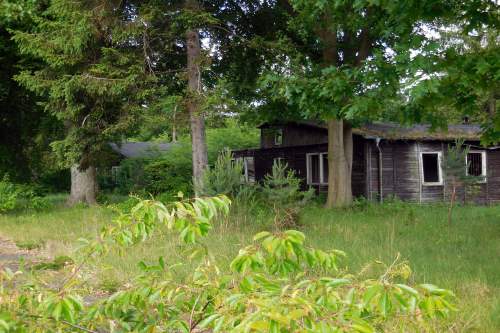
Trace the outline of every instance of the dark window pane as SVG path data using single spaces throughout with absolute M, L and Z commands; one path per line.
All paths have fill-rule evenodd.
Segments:
M 328 156 L 327 154 L 323 154 L 322 156 L 323 170 L 323 183 L 328 183 L 328 174 L 329 176 L 328 170 Z
M 438 154 L 434 153 L 425 153 L 427 154 L 422 154 L 422 162 L 424 182 L 429 183 L 439 182 L 439 173 Z
M 319 155 L 309 155 L 310 163 L 309 161 L 310 173 L 310 179 L 311 183 L 319 183 L 320 181 L 320 172 Z
M 482 162 L 483 164 L 482 158 L 482 154 L 480 153 L 470 153 L 467 155 L 468 169 L 468 174 L 472 176 L 482 176 L 482 168 L 483 170 Z

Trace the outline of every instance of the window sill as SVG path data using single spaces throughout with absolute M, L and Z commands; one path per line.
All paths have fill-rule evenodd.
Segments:
M 427 182 L 429 183 L 422 183 L 422 186 L 443 186 L 443 182 L 437 182 L 431 183 Z

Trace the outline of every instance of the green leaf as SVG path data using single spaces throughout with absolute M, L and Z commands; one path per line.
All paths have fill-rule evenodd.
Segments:
M 396 284 L 395 286 L 399 288 L 409 294 L 415 297 L 418 297 L 418 292 L 413 288 L 407 285 L 403 284 Z
M 199 327 L 202 328 L 206 328 L 213 322 L 222 315 L 218 314 L 212 314 L 204 319 L 199 323 Z
M 264 232 L 260 232 L 256 234 L 253 238 L 254 241 L 256 241 L 269 236 L 270 234 L 271 236 L 271 233 L 266 231 L 262 231 Z

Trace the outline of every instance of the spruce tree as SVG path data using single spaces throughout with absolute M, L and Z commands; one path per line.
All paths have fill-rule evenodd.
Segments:
M 147 81 L 144 58 L 142 54 L 142 33 L 143 26 L 134 20 L 135 7 L 126 1 L 92 0 L 52 0 L 42 14 L 33 18 L 35 26 L 31 32 L 17 31 L 14 37 L 21 52 L 36 58 L 43 62 L 43 68 L 32 71 L 26 70 L 15 77 L 19 83 L 43 97 L 45 111 L 56 116 L 64 125 L 65 131 L 63 140 L 53 142 L 52 146 L 58 157 L 61 164 L 71 168 L 71 193 L 68 203 L 72 205 L 78 202 L 92 204 L 96 203 L 97 184 L 96 179 L 96 169 L 110 141 L 120 140 L 133 123 L 134 114 L 141 110 L 141 104 L 146 92 L 144 88 Z

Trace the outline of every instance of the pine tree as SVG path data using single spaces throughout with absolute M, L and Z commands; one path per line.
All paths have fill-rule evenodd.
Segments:
M 44 110 L 54 115 L 65 124 L 64 140 L 57 141 L 52 144 L 61 164 L 71 168 L 71 193 L 68 203 L 72 205 L 78 202 L 92 204 L 96 203 L 97 184 L 96 179 L 96 169 L 109 142 L 120 139 L 133 123 L 134 114 L 141 110 L 141 103 L 146 93 L 145 86 L 148 81 L 142 49 L 142 33 L 143 26 L 134 20 L 135 6 L 125 1 L 87 0 L 52 0 L 42 15 L 33 18 L 35 25 L 33 32 L 17 31 L 14 37 L 22 53 L 32 56 L 43 62 L 43 68 L 35 71 L 24 71 L 15 78 L 24 86 L 44 97 Z
M 469 175 L 467 171 L 469 166 L 466 162 L 469 151 L 469 147 L 465 146 L 463 140 L 459 140 L 453 145 L 449 145 L 446 152 L 443 167 L 447 182 L 451 192 L 449 196 L 448 221 L 448 225 L 451 225 L 452 221 L 452 213 L 456 200 L 457 194 L 457 190 L 462 187 L 464 191 L 478 182 L 484 180 L 480 177 Z

